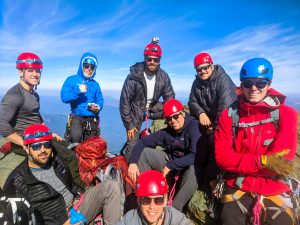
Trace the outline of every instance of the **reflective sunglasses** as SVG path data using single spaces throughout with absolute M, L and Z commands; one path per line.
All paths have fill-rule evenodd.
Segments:
M 242 86 L 245 88 L 251 88 L 253 85 L 260 89 L 262 89 L 266 87 L 266 86 L 270 84 L 271 83 L 267 80 L 245 80 L 241 82 Z
M 83 67 L 86 69 L 91 68 L 91 70 L 94 70 L 96 66 L 92 64 L 83 63 Z
M 166 122 L 170 122 L 173 120 L 171 119 L 178 120 L 181 113 L 176 113 L 178 114 L 175 114 L 171 116 L 169 116 L 165 118 Z
M 140 200 L 142 205 L 150 205 L 153 200 L 155 204 L 160 206 L 164 204 L 164 197 L 158 197 L 154 198 L 146 197 L 141 197 Z
M 210 64 L 202 67 L 196 67 L 196 71 L 198 72 L 202 72 L 202 70 L 206 70 L 205 71 L 209 69 L 211 66 Z
M 147 62 L 151 62 L 154 61 L 155 63 L 159 63 L 160 62 L 160 58 L 153 58 L 147 57 L 146 60 Z
M 35 151 L 37 151 L 41 149 L 43 145 L 45 147 L 43 148 L 50 149 L 52 146 L 52 142 L 48 141 L 49 142 L 34 143 L 29 146 Z

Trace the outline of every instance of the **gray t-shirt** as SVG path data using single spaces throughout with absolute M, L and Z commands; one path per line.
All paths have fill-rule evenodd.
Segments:
M 35 91 L 31 92 L 26 91 L 20 84 L 17 84 L 8 91 L 3 98 L 0 104 L 0 135 L 6 137 L 15 132 L 16 132 L 22 135 L 24 131 L 29 125 L 38 124 L 44 122 L 39 112 L 40 109 L 39 96 Z
M 65 201 L 66 205 L 68 205 L 72 202 L 74 197 L 72 193 L 68 190 L 61 180 L 57 177 L 54 170 L 52 166 L 51 166 L 47 168 L 31 168 L 31 170 L 34 176 L 40 181 L 44 182 L 48 184 L 52 187 L 59 193 L 62 195 Z

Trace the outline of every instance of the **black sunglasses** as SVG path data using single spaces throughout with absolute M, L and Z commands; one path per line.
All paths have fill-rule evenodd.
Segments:
M 181 113 L 177 113 L 179 114 L 175 114 L 171 116 L 169 116 L 165 118 L 166 122 L 171 122 L 172 120 L 173 119 L 178 120 Z
M 86 69 L 91 68 L 91 70 L 94 70 L 96 66 L 92 64 L 83 63 L 83 67 Z
M 271 83 L 267 80 L 244 80 L 246 81 L 242 81 L 241 83 L 244 88 L 251 88 L 253 85 L 260 89 L 262 89 L 266 87 L 266 86 L 270 84 Z
M 49 142 L 35 143 L 30 145 L 31 148 L 35 151 L 37 151 L 41 149 L 43 145 L 46 149 L 50 149 L 52 146 L 52 142 L 48 141 Z
M 202 70 L 206 70 L 205 71 L 209 69 L 211 66 L 210 64 L 202 67 L 196 67 L 196 71 L 198 72 L 202 72 Z
M 154 61 L 155 63 L 159 63 L 160 62 L 160 58 L 153 58 L 147 57 L 146 60 L 147 62 L 151 62 Z
M 158 197 L 154 198 L 146 197 L 141 197 L 140 200 L 141 200 L 141 204 L 144 205 L 150 205 L 152 201 L 153 200 L 156 205 L 160 205 L 160 206 L 164 204 L 164 197 Z

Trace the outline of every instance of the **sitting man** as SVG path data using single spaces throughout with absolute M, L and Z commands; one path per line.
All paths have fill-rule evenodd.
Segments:
M 12 172 L 7 179 L 4 186 L 4 191 L 7 197 L 23 197 L 32 205 L 36 219 L 37 224 L 69 224 L 68 215 L 68 211 L 73 205 L 75 196 L 84 191 L 72 181 L 71 175 L 67 166 L 56 154 L 56 152 L 52 145 L 52 134 L 47 126 L 39 124 L 29 126 L 25 129 L 23 139 L 24 149 L 27 154 L 26 159 L 17 166 Z M 89 224 L 99 213 L 103 213 L 104 224 L 115 224 L 121 217 L 120 192 L 117 182 L 109 180 L 107 180 L 83 193 L 83 200 L 78 209 Z
M 135 182 L 140 172 L 153 169 L 162 171 L 162 172 L 165 177 L 172 170 L 172 174 L 168 175 L 167 179 L 174 177 L 173 172 L 178 173 L 178 171 L 183 175 L 181 180 L 179 189 L 174 199 L 173 206 L 181 212 L 183 208 L 192 196 L 194 191 L 198 188 L 198 184 L 195 172 L 194 164 L 202 164 L 204 157 L 204 152 L 202 151 L 197 152 L 197 156 L 201 157 L 196 159 L 196 151 L 200 150 L 201 140 L 200 125 L 198 121 L 183 111 L 184 107 L 177 99 L 169 99 L 164 105 L 163 109 L 168 127 L 151 134 L 140 139 L 133 149 L 133 153 L 129 161 L 129 165 L 128 172 L 131 179 Z M 165 148 L 165 150 L 161 151 L 154 149 L 157 146 L 161 146 Z
M 124 218 L 116 225 L 129 225 L 140 224 L 153 225 L 151 224 L 160 225 L 189 225 L 193 224 L 185 217 L 185 215 L 174 208 L 167 205 L 167 200 L 168 186 L 165 178 L 161 172 L 153 170 L 148 170 L 140 175 L 137 181 L 136 192 L 138 207 L 137 209 L 134 209 L 125 214 Z

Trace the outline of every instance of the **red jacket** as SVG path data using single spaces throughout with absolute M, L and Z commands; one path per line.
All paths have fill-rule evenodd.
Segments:
M 260 156 L 266 154 L 270 154 L 281 151 L 285 149 L 290 149 L 290 153 L 284 157 L 288 160 L 293 160 L 296 152 L 297 142 L 297 112 L 291 107 L 284 105 L 285 96 L 273 89 L 269 89 L 267 98 L 257 104 L 251 104 L 245 101 L 243 95 L 239 95 L 239 104 L 238 108 L 239 116 L 239 122 L 249 123 L 259 121 L 270 118 L 270 109 L 279 108 L 279 121 L 277 127 L 271 122 L 247 128 L 238 128 L 235 136 L 233 135 L 232 122 L 232 117 L 228 117 L 228 108 L 221 115 L 219 121 L 219 126 L 215 133 L 215 155 L 218 166 L 229 173 L 227 180 L 227 185 L 234 188 L 253 193 L 265 195 L 275 195 L 290 191 L 289 186 L 283 183 L 278 177 L 276 173 L 267 169 L 263 169 L 260 162 Z M 270 100 L 275 99 L 272 104 L 268 104 L 266 100 Z M 268 145 L 263 145 L 271 139 L 274 140 Z M 240 179 L 236 180 L 239 175 Z

